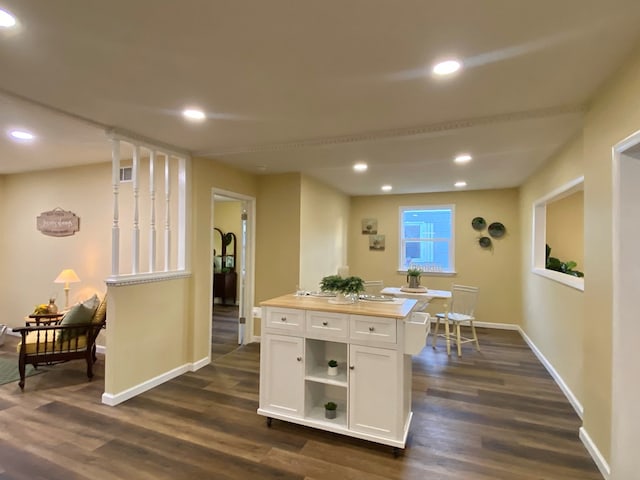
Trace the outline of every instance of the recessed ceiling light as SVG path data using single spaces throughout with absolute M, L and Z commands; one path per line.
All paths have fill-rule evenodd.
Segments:
M 467 183 L 464 181 L 459 181 L 455 183 L 454 186 L 459 188 L 467 186 Z
M 16 20 L 14 16 L 5 10 L 1 9 L 0 10 L 0 28 L 8 28 L 12 27 L 16 25 Z
M 468 154 L 461 154 L 457 156 L 454 158 L 455 163 L 461 164 L 466 163 L 472 160 L 472 156 Z
M 436 75 L 448 75 L 454 73 L 460 69 L 462 65 L 459 61 L 455 60 L 447 60 L 441 62 L 437 64 L 433 67 L 432 72 Z
M 354 171 L 361 172 L 363 172 L 367 170 L 368 169 L 368 165 L 365 163 L 361 162 L 360 163 L 356 163 L 353 167 Z
M 186 118 L 190 120 L 200 121 L 205 120 L 206 116 L 204 112 L 198 109 L 193 108 L 189 108 L 184 110 L 183 109 L 182 115 Z
M 34 139 L 35 135 L 25 130 L 16 130 L 18 129 L 9 131 L 9 135 L 14 139 L 22 141 L 30 141 Z
M 390 185 L 383 185 L 381 188 L 381 190 L 387 192 L 392 190 L 392 186 Z

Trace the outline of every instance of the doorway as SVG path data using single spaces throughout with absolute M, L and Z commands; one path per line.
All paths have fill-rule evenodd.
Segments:
M 211 293 L 211 334 L 212 358 L 230 352 L 240 345 L 252 342 L 253 322 L 251 315 L 254 298 L 254 259 L 255 199 L 241 194 L 214 188 L 212 192 L 211 219 L 211 250 L 212 254 L 211 271 L 212 284 Z
M 637 245 L 640 234 L 640 188 L 640 130 L 614 147 L 613 172 L 613 236 L 612 241 L 613 263 L 613 322 L 612 367 L 612 393 L 611 472 L 614 478 L 631 478 L 637 475 L 636 447 L 640 442 L 640 421 L 636 415 L 637 406 L 640 402 L 640 387 L 637 381 L 637 365 L 640 359 L 636 342 L 640 339 L 640 324 L 637 320 L 638 313 L 637 291 L 640 280 L 640 250 Z

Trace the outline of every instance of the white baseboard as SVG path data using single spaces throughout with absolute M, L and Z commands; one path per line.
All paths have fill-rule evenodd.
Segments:
M 261 341 L 261 336 L 253 335 L 251 338 L 251 343 L 260 343 Z
M 607 462 L 599 450 L 594 443 L 584 427 L 579 428 L 579 437 L 592 458 L 596 464 L 600 472 L 603 476 L 605 480 L 609 480 L 611 473 L 610 468 Z
M 210 356 L 207 356 L 202 359 L 192 363 L 190 369 L 190 371 L 196 371 L 210 364 L 211 360 Z
M 555 381 L 562 391 L 582 421 L 583 417 L 583 407 L 577 398 L 566 384 L 562 378 L 552 365 L 535 345 L 532 341 L 526 334 L 522 328 L 518 327 L 518 330 L 521 335 L 538 359 L 543 365 Z
M 105 353 L 106 355 L 106 346 L 102 345 L 97 345 L 96 343 L 96 352 L 104 355 Z
M 208 359 L 204 359 L 194 363 L 187 363 L 157 376 L 116 394 L 103 393 L 102 398 L 102 403 L 111 406 L 115 406 L 125 401 L 149 390 L 155 387 L 187 372 L 196 370 L 202 367 L 202 363 L 206 360 L 208 364 Z M 196 369 L 195 365 L 200 365 Z

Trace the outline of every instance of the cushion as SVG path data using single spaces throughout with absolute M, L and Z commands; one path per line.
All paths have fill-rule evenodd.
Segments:
M 106 302 L 107 298 L 106 293 L 95 312 L 92 321 L 93 324 L 102 324 L 106 316 L 107 310 L 107 304 Z
M 92 297 L 81 303 L 75 305 L 65 314 L 60 323 L 62 325 L 80 325 L 90 323 L 99 305 L 99 298 L 95 293 Z M 83 329 L 70 329 L 68 330 L 60 331 L 57 337 L 58 344 L 61 344 L 83 333 Z
M 56 334 L 52 331 L 48 331 L 46 338 L 43 330 L 39 332 L 30 332 L 26 337 L 25 348 L 26 354 L 35 354 L 37 353 L 42 355 L 54 353 L 58 353 L 72 351 L 81 351 L 86 349 L 87 341 L 86 335 L 83 334 L 75 338 L 70 342 L 60 342 L 59 334 L 57 343 L 56 340 Z M 19 354 L 22 343 L 20 341 L 17 346 L 17 351 Z

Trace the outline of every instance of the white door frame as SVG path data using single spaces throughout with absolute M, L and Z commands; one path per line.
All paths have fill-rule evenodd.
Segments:
M 640 193 L 637 188 L 640 183 L 640 150 L 636 148 L 637 153 L 632 156 L 628 154 L 630 149 L 640 145 L 640 130 L 613 146 L 612 184 L 612 260 L 613 292 L 612 327 L 612 385 L 611 454 L 611 479 L 634 478 L 637 474 L 637 446 L 640 442 L 640 425 L 637 414 L 637 406 L 640 402 L 640 386 L 637 380 L 637 366 L 640 361 L 637 343 L 640 339 L 640 324 L 637 319 L 639 304 L 637 300 L 637 289 L 640 282 L 640 250 L 637 245 L 640 237 Z
M 248 216 L 246 245 L 240 244 L 240 248 L 245 248 L 244 256 L 246 264 L 241 266 L 245 269 L 245 282 L 240 281 L 240 293 L 239 297 L 243 303 L 240 313 L 244 314 L 245 322 L 243 344 L 250 343 L 253 339 L 253 314 L 255 275 L 255 198 L 242 194 L 217 188 L 212 188 L 211 195 L 211 205 L 210 246 L 211 257 L 213 256 L 214 234 L 214 204 L 216 195 L 224 196 L 242 202 L 243 206 Z M 210 287 L 211 297 L 209 302 L 210 318 L 212 318 L 213 310 L 213 289 Z M 210 278 L 213 279 L 213 258 L 209 261 L 210 271 Z M 212 335 L 212 322 L 210 322 L 210 339 Z

